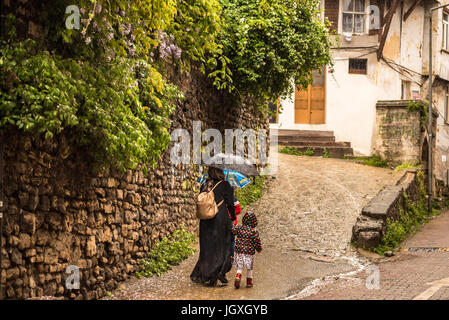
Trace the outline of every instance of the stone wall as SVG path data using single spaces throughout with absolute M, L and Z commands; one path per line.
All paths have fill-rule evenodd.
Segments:
M 409 111 L 408 106 L 409 102 L 422 102 L 424 101 L 406 100 L 391 100 L 386 101 L 378 101 L 376 105 L 376 123 L 374 131 L 374 153 L 379 155 L 393 165 L 398 165 L 402 163 L 416 163 L 422 161 L 427 161 L 427 159 L 423 159 L 423 154 L 424 144 L 427 143 L 427 123 L 421 123 L 420 114 L 418 111 Z M 436 120 L 439 116 L 437 111 L 434 107 L 433 112 L 433 122 L 432 131 L 434 138 L 436 134 Z M 435 139 L 433 139 L 433 150 L 435 150 Z
M 407 108 L 408 101 L 379 101 L 376 105 L 376 119 L 374 148 L 374 152 L 393 165 L 397 165 L 401 163 L 414 163 L 420 160 L 421 132 L 420 119 L 420 115 L 418 111 L 410 112 Z
M 190 166 L 171 166 L 167 149 L 157 167 L 146 174 L 138 170 L 123 172 L 111 170 L 102 174 L 92 174 L 88 162 L 83 154 L 75 152 L 68 156 L 66 152 L 67 144 L 63 135 L 54 140 L 44 140 L 38 136 L 26 136 L 11 130 L 4 137 L 4 174 L 5 206 L 1 273 L 7 298 L 25 299 L 42 296 L 61 296 L 80 299 L 99 298 L 116 287 L 118 282 L 126 279 L 138 269 L 141 260 L 146 257 L 153 244 L 184 224 L 189 231 L 197 231 L 194 202 L 194 182 L 197 177 L 197 168 Z M 194 120 L 202 120 L 203 130 L 210 127 L 222 130 L 228 128 L 268 128 L 268 122 L 253 107 L 236 104 L 227 94 L 219 94 L 202 74 L 194 69 L 190 75 L 181 75 L 173 70 L 167 73 L 185 92 L 186 99 L 178 103 L 176 112 L 172 115 L 173 129 L 182 127 L 190 131 Z M 66 269 L 71 264 L 80 268 L 80 290 L 69 290 L 65 288 Z
M 400 219 L 400 208 L 406 210 L 405 205 L 404 192 L 408 199 L 413 202 L 417 201 L 419 198 L 417 175 L 416 171 L 411 170 L 404 173 L 400 180 L 394 185 L 386 187 L 382 190 L 364 207 L 353 228 L 351 242 L 355 242 L 357 247 L 369 249 L 375 248 L 379 245 L 387 230 L 387 218 L 396 221 Z

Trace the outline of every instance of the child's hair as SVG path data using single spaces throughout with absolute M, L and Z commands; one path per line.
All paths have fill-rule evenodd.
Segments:
M 246 212 L 242 219 L 242 224 L 245 225 L 249 226 L 253 228 L 255 228 L 257 225 L 258 224 L 256 214 L 252 212 Z

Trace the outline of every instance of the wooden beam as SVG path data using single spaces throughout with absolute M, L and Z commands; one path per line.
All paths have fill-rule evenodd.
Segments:
M 404 15 L 403 17 L 403 21 L 406 21 L 413 11 L 422 1 L 423 0 L 415 0 L 415 1 L 412 5 L 407 11 Z
M 387 35 L 388 35 L 389 29 L 391 25 L 392 18 L 400 1 L 401 0 L 394 0 L 394 1 L 386 16 L 384 20 L 385 24 L 382 35 L 377 53 L 377 56 L 378 62 L 382 56 L 383 50 L 385 43 Z
M 386 23 L 390 16 L 393 16 L 398 4 L 397 5 L 395 0 L 392 1 L 394 1 L 390 7 L 385 17 L 383 17 L 381 25 L 383 27 Z M 396 3 L 396 7 L 395 5 Z

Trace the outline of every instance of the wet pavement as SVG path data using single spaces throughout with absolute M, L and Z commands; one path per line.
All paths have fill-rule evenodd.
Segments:
M 340 279 L 351 279 L 369 263 L 366 259 L 359 257 L 349 245 L 352 227 L 363 206 L 385 185 L 394 184 L 400 175 L 388 169 L 366 166 L 347 160 L 299 156 L 279 154 L 279 168 L 276 178 L 268 182 L 268 188 L 263 197 L 245 209 L 255 211 L 258 216 L 259 224 L 258 229 L 262 238 L 263 251 L 255 256 L 254 279 L 254 287 L 250 289 L 243 287 L 238 290 L 234 289 L 232 283 L 235 269 L 228 273 L 229 285 L 224 287 L 208 287 L 190 282 L 189 276 L 198 258 L 198 252 L 160 277 L 137 279 L 133 278 L 123 284 L 106 299 L 292 299 L 296 299 L 308 296 Z
M 388 258 L 383 257 L 371 258 L 371 270 L 355 273 L 352 277 L 335 281 L 322 290 L 303 298 L 314 300 L 339 300 L 343 299 L 370 300 L 449 300 L 449 236 L 447 231 L 449 227 L 449 212 L 446 211 L 439 216 L 434 218 L 427 224 L 422 226 L 416 234 L 412 235 L 401 244 L 401 250 L 392 257 Z M 372 283 L 368 277 L 373 278 L 375 270 L 378 278 L 377 286 L 366 285 Z

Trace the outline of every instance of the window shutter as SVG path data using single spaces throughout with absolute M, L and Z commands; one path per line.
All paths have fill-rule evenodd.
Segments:
M 339 7 L 339 0 L 325 0 L 325 15 L 330 22 L 332 23 L 330 29 L 331 30 L 336 32 L 338 31 L 338 27 Z

